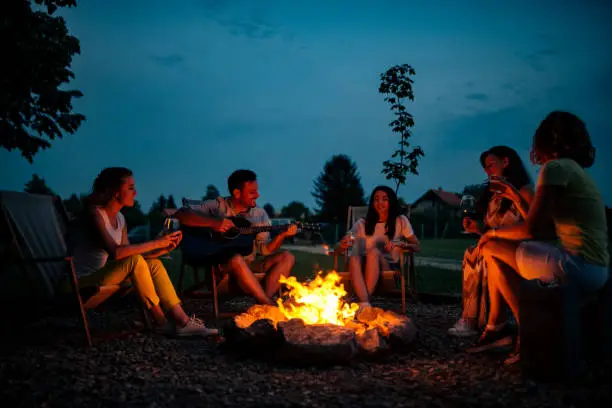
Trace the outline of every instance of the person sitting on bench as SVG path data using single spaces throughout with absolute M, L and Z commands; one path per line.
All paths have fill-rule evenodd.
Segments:
M 487 262 L 491 308 L 487 327 L 473 350 L 483 349 L 505 335 L 506 325 L 499 319 L 503 299 L 509 305 L 519 325 L 519 289 L 522 279 L 538 279 L 546 284 L 574 284 L 584 293 L 596 292 L 604 286 L 608 278 L 609 254 L 605 207 L 600 190 L 585 169 L 593 165 L 595 158 L 595 151 L 585 124 L 576 115 L 566 112 L 556 111 L 551 113 L 543 120 L 535 133 L 531 150 L 532 163 L 542 166 L 536 186 L 535 196 L 525 222 L 510 226 L 490 230 L 483 235 L 480 242 L 482 252 Z M 515 351 L 505 362 L 511 364 L 520 360 L 519 347 L 521 341 L 517 338 Z M 551 244 L 557 239 L 560 245 Z
M 129 280 L 144 304 L 150 312 L 161 333 L 182 336 L 205 336 L 217 334 L 217 330 L 206 327 L 202 321 L 194 316 L 188 317 L 182 307 L 166 269 L 158 257 L 171 251 L 181 242 L 181 231 L 174 232 L 140 244 L 130 244 L 128 240 L 126 221 L 120 210 L 125 207 L 133 207 L 135 200 L 136 192 L 133 174 L 128 168 L 112 167 L 103 169 L 95 179 L 92 194 L 88 196 L 81 216 L 75 244 L 73 260 L 80 287 L 111 285 L 119 285 Z M 172 322 L 168 322 L 165 313 L 170 315 Z

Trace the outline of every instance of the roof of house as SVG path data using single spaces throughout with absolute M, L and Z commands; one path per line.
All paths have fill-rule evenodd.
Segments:
M 460 207 L 461 199 L 459 195 L 455 193 L 442 190 L 442 188 L 440 187 L 436 189 L 431 189 L 427 190 L 427 191 L 411 205 L 414 206 L 419 202 L 426 198 L 428 195 L 432 194 L 438 197 L 442 201 L 448 205 L 452 207 L 458 208 Z
M 167 208 L 162 211 L 162 212 L 165 217 L 170 217 L 174 215 L 176 213 L 177 209 L 173 209 Z

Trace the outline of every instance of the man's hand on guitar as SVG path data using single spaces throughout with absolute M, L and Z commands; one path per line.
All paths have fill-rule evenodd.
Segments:
M 223 233 L 233 228 L 235 228 L 235 225 L 230 219 L 224 218 L 219 220 L 216 224 L 213 229 L 219 232 Z
M 289 227 L 284 233 L 285 236 L 287 237 L 296 235 L 297 231 L 297 225 L 293 224 L 289 226 Z

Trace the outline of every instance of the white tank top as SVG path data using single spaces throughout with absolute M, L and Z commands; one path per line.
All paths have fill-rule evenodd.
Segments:
M 75 271 L 78 277 L 89 275 L 95 272 L 104 266 L 108 259 L 108 253 L 102 248 L 100 248 L 98 243 L 92 241 L 91 234 L 82 233 L 78 238 L 74 252 L 74 257 Z M 117 245 L 121 245 L 123 230 L 126 224 L 123 214 L 119 212 L 116 217 L 117 228 L 113 227 L 105 211 L 100 208 L 95 208 L 101 216 L 104 222 L 105 229 Z

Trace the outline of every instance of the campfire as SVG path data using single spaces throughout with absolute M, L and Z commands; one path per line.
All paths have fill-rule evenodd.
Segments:
M 305 285 L 298 282 L 295 277 L 281 277 L 280 282 L 286 285 L 289 289 L 289 296 L 290 302 L 283 302 L 281 298 L 277 301 L 280 311 L 289 319 L 295 318 L 302 319 L 305 324 L 324 324 L 345 325 L 345 323 L 353 320 L 359 307 L 356 303 L 345 303 L 344 298 L 347 294 L 341 282 L 341 277 L 334 271 L 325 276 L 318 274 L 315 279 Z
M 285 297 L 277 301 L 278 306 L 256 305 L 231 320 L 225 330 L 227 343 L 245 353 L 271 354 L 284 360 L 299 360 L 311 363 L 344 361 L 359 355 L 374 355 L 389 350 L 391 346 L 406 346 L 411 344 L 416 336 L 416 329 L 411 319 L 396 313 L 373 307 L 363 307 L 345 300 L 347 293 L 338 274 L 334 271 L 324 275 L 320 273 L 311 281 L 304 283 L 298 282 L 295 277 L 280 278 L 288 290 Z

